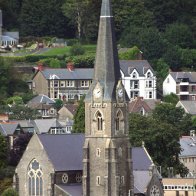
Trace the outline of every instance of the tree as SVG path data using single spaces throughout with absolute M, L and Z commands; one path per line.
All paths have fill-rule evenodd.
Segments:
M 137 59 L 140 52 L 140 50 L 135 46 L 129 49 L 125 52 L 119 53 L 119 59 L 124 60 L 136 60 Z
M 162 166 L 163 176 L 167 176 L 167 167 L 174 167 L 174 174 L 181 174 L 182 176 L 186 174 L 187 170 L 180 162 L 178 157 L 181 151 L 179 140 L 180 136 L 187 133 L 186 131 L 192 127 L 191 121 L 191 117 L 184 112 L 182 108 L 177 108 L 171 104 L 159 104 L 155 109 L 152 114 L 152 116 L 142 116 L 138 114 L 130 114 L 129 121 L 129 129 L 130 139 L 133 146 L 141 146 L 142 141 L 144 141 L 149 153 L 152 157 L 155 164 Z
M 90 1 L 88 0 L 66 0 L 62 7 L 64 15 L 71 20 L 70 21 L 71 24 L 76 26 L 77 28 L 77 34 L 79 39 L 81 39 L 83 33 L 82 29 L 82 25 L 86 22 L 87 18 L 87 14 L 89 10 Z
M 0 134 L 0 169 L 4 168 L 6 165 L 7 161 L 7 157 L 8 145 L 6 140 L 4 136 Z
M 14 145 L 13 143 L 14 148 L 10 151 L 9 156 L 9 165 L 16 166 L 19 162 L 26 148 L 26 147 L 28 144 L 32 136 L 32 134 L 28 133 L 24 133 L 26 134 L 20 134 L 14 141 Z
M 54 108 L 55 107 L 58 111 L 63 105 L 63 101 L 59 99 L 55 100 Z
M 85 131 L 85 109 L 84 98 L 86 97 L 82 97 L 80 101 L 79 100 L 79 105 L 75 115 L 74 118 L 73 132 L 78 133 L 84 133 Z
M 170 94 L 165 96 L 164 95 L 163 100 L 164 102 L 169 103 L 176 105 L 178 103 L 179 99 L 177 95 L 173 93 Z
M 17 192 L 16 193 L 15 189 L 11 188 L 6 189 L 4 192 L 3 192 L 1 196 L 19 196 Z
M 173 24 L 167 25 L 165 31 L 163 35 L 166 40 L 171 44 L 173 45 L 177 45 L 182 48 L 189 48 L 193 47 L 194 41 L 193 33 L 192 32 L 189 26 L 184 24 L 175 23 Z
M 136 27 L 132 27 L 128 26 L 122 34 L 120 42 L 123 47 L 137 46 L 143 53 L 145 58 L 151 60 L 155 59 L 159 59 L 163 54 L 165 50 L 165 43 L 161 36 L 161 35 L 157 29 L 153 27 L 146 28 Z
M 41 0 L 43 1 L 35 0 L 23 0 L 22 5 L 19 21 L 20 21 L 20 31 L 23 36 L 35 36 L 39 37 L 44 36 L 54 36 L 63 37 L 68 36 L 70 37 L 73 32 L 72 27 L 68 25 L 68 21 L 66 17 L 62 14 L 61 7 L 64 1 L 65 0 Z

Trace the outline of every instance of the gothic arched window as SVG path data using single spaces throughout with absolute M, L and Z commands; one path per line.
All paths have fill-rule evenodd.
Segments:
M 34 161 L 33 159 L 29 165 L 28 170 L 28 178 L 29 192 L 29 196 L 42 196 L 43 194 L 43 180 L 42 178 L 43 174 L 42 169 L 39 163 L 35 158 Z
M 116 115 L 115 124 L 116 131 L 119 131 L 124 129 L 123 116 L 122 112 L 123 111 L 119 110 Z
M 98 111 L 96 115 L 97 121 L 97 129 L 98 131 L 102 131 L 103 129 L 103 119 L 102 114 Z

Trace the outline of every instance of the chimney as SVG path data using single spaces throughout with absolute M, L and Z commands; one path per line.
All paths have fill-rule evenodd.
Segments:
M 38 63 L 38 69 L 39 71 L 43 71 L 44 69 L 44 67 L 42 63 Z
M 74 71 L 74 64 L 72 62 L 68 62 L 67 64 L 67 68 L 70 72 Z

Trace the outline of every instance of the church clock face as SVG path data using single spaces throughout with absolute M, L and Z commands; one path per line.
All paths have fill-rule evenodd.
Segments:
M 100 98 L 102 96 L 102 92 L 101 88 L 95 88 L 93 92 L 94 97 L 96 98 Z
M 123 97 L 123 89 L 121 87 L 119 90 L 118 88 L 117 94 L 118 92 L 118 97 L 121 98 Z
M 160 196 L 160 191 L 157 185 L 153 185 L 150 190 L 150 196 Z

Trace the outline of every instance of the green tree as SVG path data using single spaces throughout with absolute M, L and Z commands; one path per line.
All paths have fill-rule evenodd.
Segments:
M 3 192 L 1 196 L 19 196 L 17 192 L 16 193 L 15 189 L 11 188 L 6 189 L 4 192 Z
M 84 97 L 79 101 L 79 105 L 75 115 L 74 118 L 73 132 L 78 133 L 84 133 L 85 131 L 85 109 L 84 98 L 86 97 Z
M 16 105 L 20 105 L 24 103 L 23 102 L 22 97 L 17 96 L 13 96 L 13 97 L 8 98 L 6 102 L 6 104 Z
M 139 51 L 138 47 L 135 46 L 129 49 L 125 52 L 119 53 L 119 59 L 122 60 L 136 60 L 137 59 L 140 52 L 140 49 Z
M 66 17 L 62 14 L 61 7 L 64 1 L 65 0 L 41 0 L 43 1 L 35 0 L 23 0 L 21 10 L 20 19 L 19 17 L 20 25 L 20 31 L 23 36 L 55 36 L 61 37 L 70 36 L 73 31 L 71 26 L 68 26 L 68 21 Z
M 129 129 L 130 139 L 133 146 L 141 146 L 142 141 L 144 141 L 149 152 L 152 157 L 154 162 L 158 165 L 162 166 L 163 176 L 167 176 L 167 167 L 174 167 L 174 174 L 180 174 L 183 176 L 186 174 L 187 170 L 179 161 L 178 157 L 181 151 L 179 140 L 180 136 L 192 127 L 191 121 L 191 117 L 184 112 L 182 108 L 177 108 L 171 104 L 159 104 L 155 109 L 152 114 L 152 116 L 142 116 L 138 114 L 130 114 L 129 121 Z
M 55 100 L 54 108 L 55 107 L 58 111 L 63 105 L 63 101 L 59 99 Z
M 7 163 L 7 159 L 8 145 L 6 140 L 4 136 L 0 134 L 0 169 L 1 169 L 5 167 Z
M 165 50 L 165 43 L 161 36 L 161 35 L 157 29 L 153 27 L 146 28 L 136 27 L 132 27 L 128 26 L 122 34 L 120 42 L 123 47 L 137 46 L 143 53 L 145 58 L 151 60 L 155 59 L 159 59 L 163 54 Z
M 165 96 L 164 95 L 163 100 L 164 102 L 169 103 L 176 105 L 178 103 L 179 99 L 177 95 L 173 93 L 170 94 Z
M 188 48 L 193 47 L 194 41 L 193 33 L 192 32 L 189 26 L 184 24 L 175 23 L 167 26 L 163 35 L 166 40 L 171 44 L 173 45 L 177 45 L 182 48 Z

